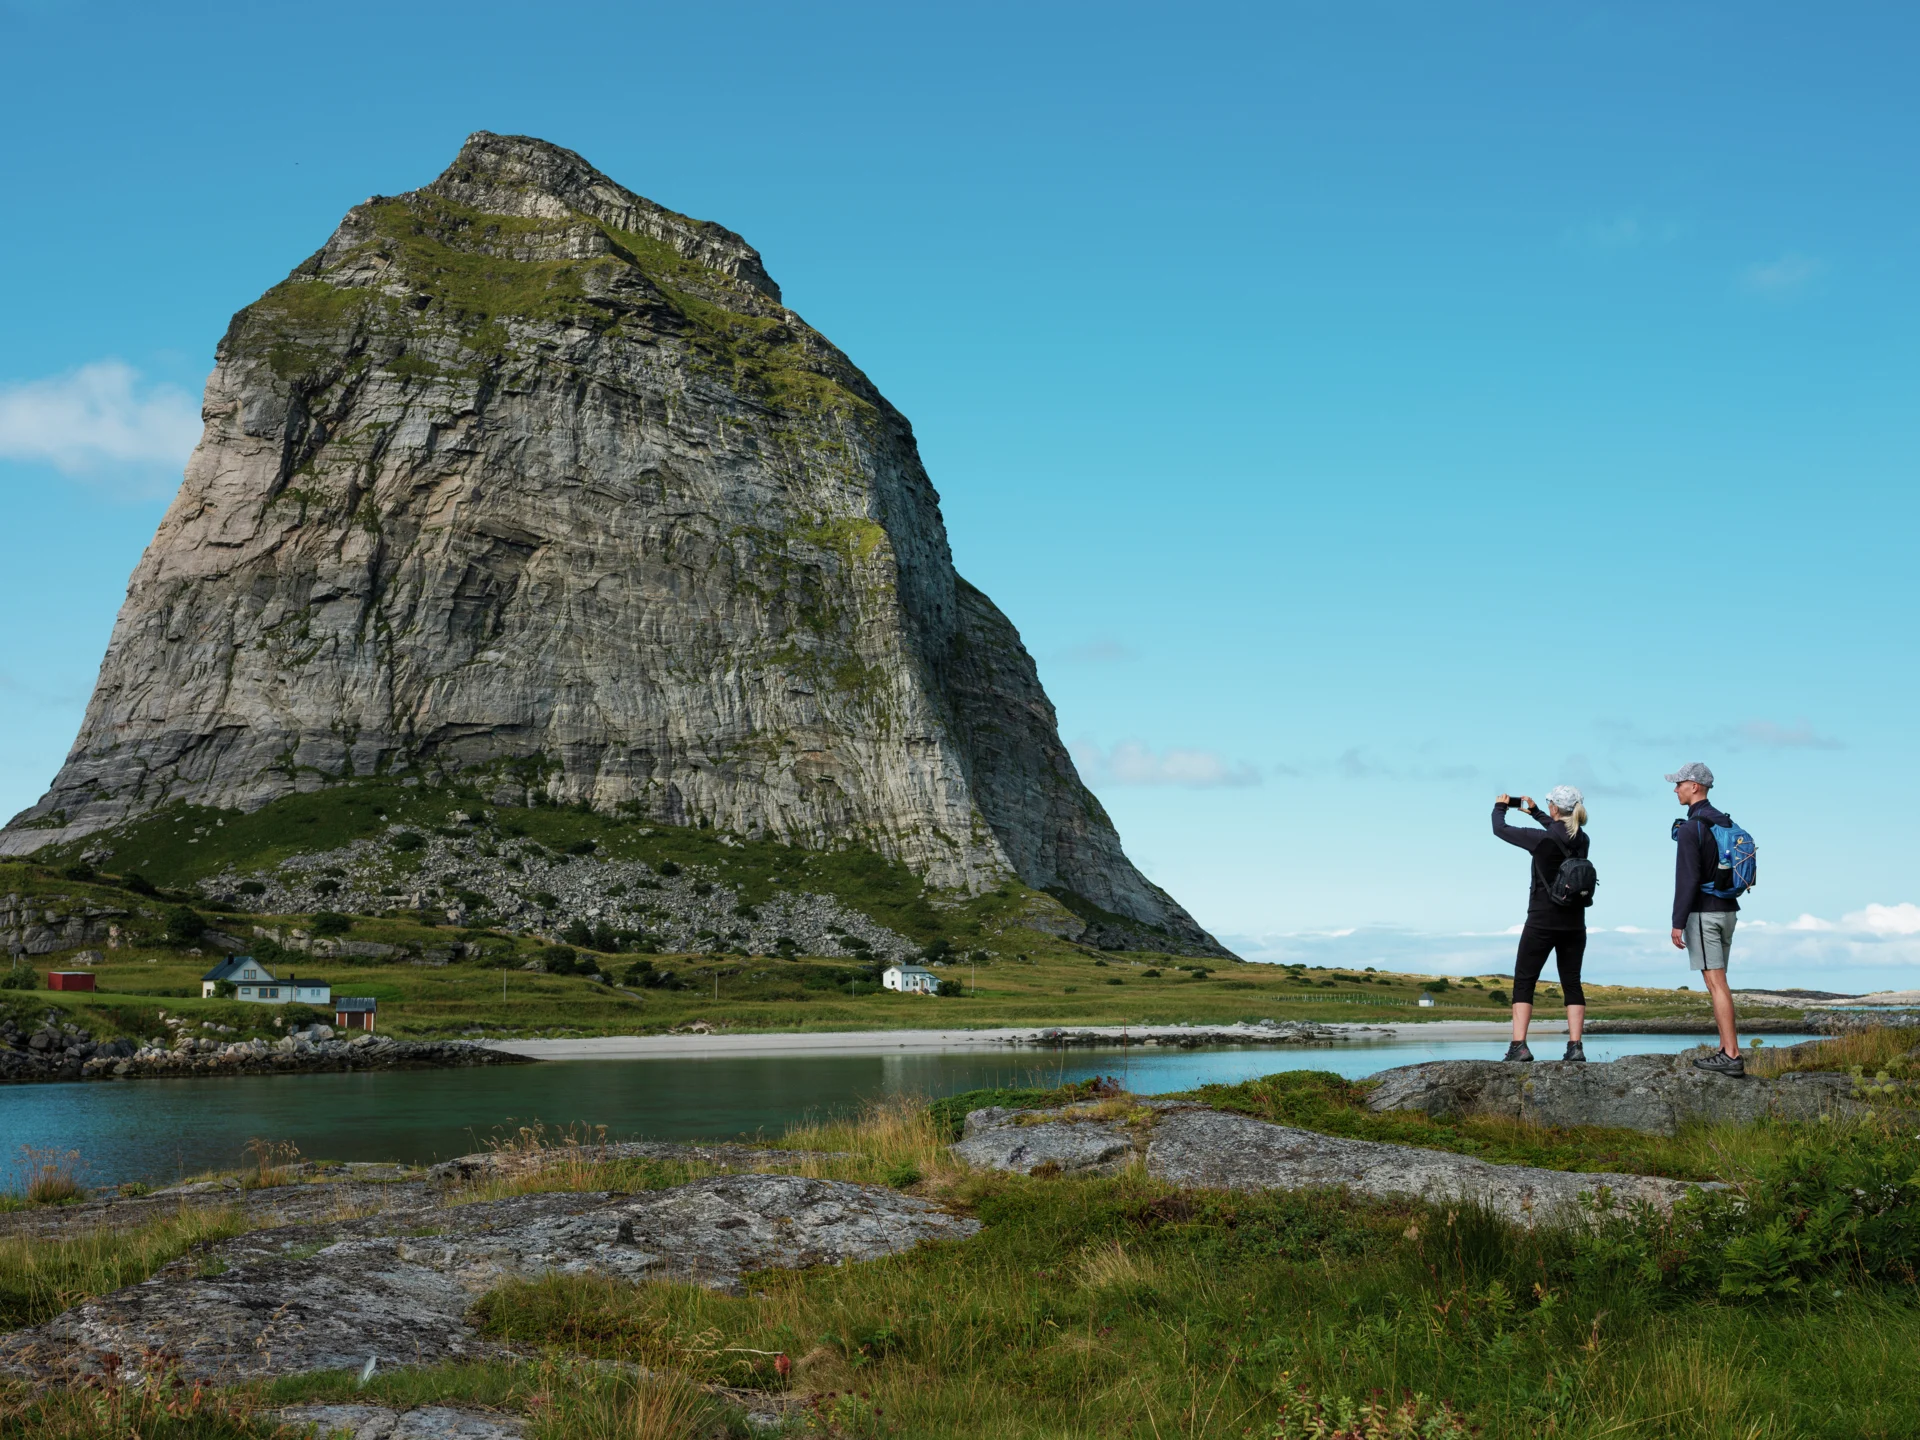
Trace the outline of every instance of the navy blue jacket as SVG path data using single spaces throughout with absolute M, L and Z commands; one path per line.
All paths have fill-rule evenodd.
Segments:
M 1586 858 L 1591 845 L 1585 831 L 1577 832 L 1571 841 L 1567 841 L 1565 827 L 1554 822 L 1538 806 L 1527 812 L 1544 829 L 1534 830 L 1511 826 L 1504 822 L 1508 806 L 1495 803 L 1492 815 L 1493 834 L 1500 839 L 1530 852 L 1533 859 L 1526 924 L 1531 928 L 1559 931 L 1585 931 L 1585 907 L 1559 905 L 1551 899 L 1549 888 L 1566 855 Z
M 1705 894 L 1700 887 L 1713 882 L 1717 874 L 1719 854 L 1710 826 L 1733 824 L 1731 817 L 1702 800 L 1689 808 L 1687 824 L 1682 825 L 1676 837 L 1676 877 L 1671 928 L 1684 929 L 1689 914 L 1696 912 L 1738 912 L 1740 908 L 1736 899 Z

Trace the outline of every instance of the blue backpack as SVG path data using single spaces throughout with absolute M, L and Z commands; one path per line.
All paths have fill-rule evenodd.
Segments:
M 1702 893 L 1720 898 L 1735 898 L 1755 887 L 1757 880 L 1757 844 L 1749 832 L 1730 820 L 1726 825 L 1711 825 L 1704 821 L 1717 850 L 1717 873 L 1712 883 L 1702 882 Z M 1675 822 L 1674 835 L 1676 840 L 1687 821 Z

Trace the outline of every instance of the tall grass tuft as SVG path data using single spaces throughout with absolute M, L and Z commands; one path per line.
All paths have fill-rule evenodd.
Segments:
M 528 1440 L 702 1440 L 706 1437 L 727 1437 L 739 1433 L 734 1408 L 702 1387 L 678 1375 L 642 1372 L 637 1375 L 586 1366 L 556 1367 L 533 1405 Z
M 804 1160 L 795 1167 L 802 1174 L 822 1178 L 890 1184 L 903 1187 L 927 1179 L 952 1179 L 961 1169 L 948 1153 L 949 1138 L 943 1126 L 935 1119 L 924 1100 L 908 1096 L 891 1096 L 867 1101 L 856 1116 L 800 1124 L 789 1128 L 782 1137 L 782 1145 L 791 1149 L 818 1152 L 817 1158 Z
M 1767 1078 L 1793 1072 L 1824 1071 L 1847 1072 L 1857 1070 L 1873 1075 L 1885 1070 L 1895 1079 L 1920 1078 L 1920 1029 L 1877 1025 L 1815 1042 L 1777 1049 L 1761 1048 L 1749 1056 L 1748 1073 Z
M 78 1150 L 38 1149 L 29 1145 L 22 1145 L 20 1167 L 24 1175 L 23 1193 L 30 1203 L 44 1205 L 71 1203 L 86 1199 L 87 1191 L 77 1178 L 81 1160 Z
M 0 1237 L 0 1331 L 43 1322 L 84 1300 L 139 1282 L 198 1244 L 229 1238 L 247 1228 L 240 1211 L 234 1208 L 183 1208 L 132 1230 L 95 1229 L 60 1238 L 21 1234 Z
M 301 1153 L 293 1141 L 274 1141 L 257 1137 L 248 1141 L 244 1152 L 254 1160 L 254 1174 L 243 1177 L 243 1183 L 249 1188 L 272 1188 L 293 1183 Z
M 280 1425 L 259 1414 L 248 1394 L 219 1391 L 198 1383 L 189 1386 L 175 1379 L 171 1382 L 133 1387 L 104 1380 L 65 1389 L 48 1390 L 11 1405 L 0 1396 L 0 1434 L 43 1440 L 195 1440 L 303 1440 L 309 1432 Z

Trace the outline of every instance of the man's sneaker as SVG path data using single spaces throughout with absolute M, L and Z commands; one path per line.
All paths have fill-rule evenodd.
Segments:
M 1525 1042 L 1516 1041 L 1511 1043 L 1503 1058 L 1504 1062 L 1532 1062 L 1534 1057 Z
M 1582 1041 L 1569 1041 L 1562 1061 L 1585 1063 L 1587 1059 Z
M 1709 1055 L 1697 1058 L 1692 1062 L 1695 1067 L 1707 1072 L 1737 1078 L 1745 1076 L 1743 1057 L 1728 1055 L 1723 1049 Z

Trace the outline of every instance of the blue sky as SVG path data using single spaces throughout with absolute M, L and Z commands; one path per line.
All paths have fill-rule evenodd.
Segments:
M 1915 471 L 1920 445 L 1920 190 L 1914 183 L 1920 15 L 1894 6 L 1345 4 L 1020 6 L 337 4 L 328 8 L 0 1 L 6 321 L 0 339 L 0 810 L 35 799 L 71 741 L 127 577 L 176 482 L 212 349 L 229 316 L 317 247 L 349 204 L 430 180 L 474 128 L 533 133 L 573 147 L 632 189 L 745 234 L 799 311 L 841 345 L 915 422 L 963 571 L 1008 610 L 1037 657 L 1067 736 L 1142 867 L 1246 952 L 1498 969 L 1523 906 L 1524 861 L 1486 833 L 1491 794 L 1573 780 L 1591 795 L 1601 977 L 1682 983 L 1664 942 L 1671 862 L 1665 770 L 1706 758 L 1723 779 L 1716 797 L 1760 837 L 1763 875 L 1738 946 L 1752 982 L 1847 988 L 1920 983 L 1920 886 L 1902 829 L 1916 802 Z

